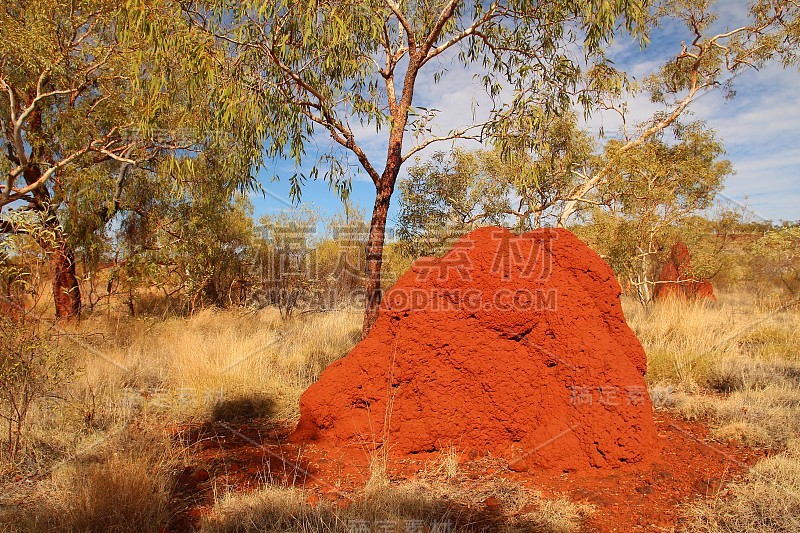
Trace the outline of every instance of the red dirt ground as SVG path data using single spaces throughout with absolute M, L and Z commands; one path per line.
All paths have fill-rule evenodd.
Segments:
M 563 229 L 539 229 L 518 236 L 503 228 L 483 227 L 464 236 L 441 258 L 422 258 L 385 294 L 378 319 L 367 338 L 354 347 L 348 355 L 330 365 L 300 399 L 301 419 L 291 441 L 335 449 L 345 446 L 380 448 L 390 434 L 390 453 L 395 457 L 435 451 L 453 445 L 467 453 L 490 453 L 513 462 L 513 469 L 561 468 L 570 470 L 625 467 L 649 457 L 655 436 L 651 403 L 643 377 L 646 367 L 645 352 L 624 318 L 619 298 L 621 290 L 609 265 L 572 233 Z
M 658 411 L 655 420 L 657 435 L 651 460 L 623 469 L 600 469 L 565 472 L 551 469 L 528 472 L 513 472 L 502 459 L 481 457 L 466 458 L 459 467 L 471 479 L 505 478 L 541 491 L 548 496 L 563 495 L 574 501 L 593 503 L 598 510 L 586 525 L 585 531 L 598 532 L 627 531 L 671 531 L 680 526 L 682 515 L 681 506 L 698 498 L 725 496 L 727 483 L 741 477 L 752 464 L 768 454 L 765 450 L 744 447 L 736 442 L 713 441 L 704 425 L 677 419 Z M 347 505 L 349 495 L 357 494 L 369 476 L 369 456 L 366 451 L 351 448 L 344 454 L 331 455 L 330 450 L 310 446 L 299 447 L 286 441 L 293 424 L 268 420 L 252 420 L 245 423 L 212 423 L 182 426 L 173 430 L 173 438 L 189 446 L 191 461 L 179 474 L 170 504 L 174 517 L 169 531 L 193 531 L 202 517 L 213 509 L 213 486 L 217 492 L 253 490 L 270 483 L 301 486 L 315 494 L 312 499 L 328 499 Z M 429 456 L 421 455 L 389 463 L 391 479 L 408 479 L 421 469 Z

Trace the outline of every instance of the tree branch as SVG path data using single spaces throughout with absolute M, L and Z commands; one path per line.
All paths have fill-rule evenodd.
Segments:
M 470 135 L 464 135 L 470 130 L 482 127 L 482 125 L 475 125 L 453 132 L 447 135 L 429 138 L 416 145 L 412 148 L 404 155 L 402 157 L 402 162 L 404 163 L 411 157 L 431 145 L 435 143 L 449 140 L 460 139 L 480 141 L 482 139 L 478 136 Z

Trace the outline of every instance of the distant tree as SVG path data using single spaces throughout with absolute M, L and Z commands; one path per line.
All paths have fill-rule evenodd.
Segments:
M 674 242 L 679 239 L 676 229 L 691 218 L 710 208 L 725 179 L 732 171 L 730 162 L 721 158 L 724 154 L 723 146 L 712 131 L 704 128 L 702 123 L 695 123 L 679 128 L 676 132 L 677 142 L 669 143 L 656 136 L 626 151 L 623 156 L 617 154 L 619 141 L 609 142 L 602 157 L 612 159 L 614 164 L 600 163 L 609 167 L 609 177 L 602 184 L 594 201 L 604 207 L 594 209 L 592 217 L 592 235 L 586 236 L 606 257 L 620 277 L 630 285 L 638 299 L 645 304 L 652 301 L 659 269 Z
M 522 231 L 557 222 L 571 191 L 579 181 L 579 177 L 591 173 L 595 144 L 590 134 L 579 126 L 577 116 L 570 111 L 557 114 L 547 113 L 537 113 L 536 117 L 538 124 L 536 128 L 512 133 L 509 141 L 502 142 L 494 152 L 495 160 L 488 166 L 494 179 L 507 181 L 512 195 L 516 200 L 516 208 L 508 213 L 517 220 L 516 229 Z
M 762 237 L 752 244 L 750 251 L 755 284 L 761 288 L 765 286 L 772 286 L 790 295 L 796 303 L 800 295 L 800 227 L 788 225 L 785 227 L 777 228 L 768 232 Z
M 116 292 L 127 292 L 130 310 L 135 314 L 139 292 L 147 293 L 155 289 L 162 294 L 163 303 L 169 308 L 189 312 L 207 306 L 225 307 L 244 304 L 252 285 L 253 271 L 257 260 L 258 232 L 253 216 L 253 208 L 247 196 L 229 188 L 216 171 L 216 162 L 207 150 L 193 159 L 194 179 L 188 180 L 173 188 L 163 187 L 164 176 L 171 176 L 164 162 L 162 173 L 138 170 L 130 176 L 131 182 L 125 197 L 125 208 L 118 217 L 119 225 L 110 235 L 114 260 L 109 275 L 115 279 Z
M 487 224 L 503 225 L 510 210 L 508 179 L 494 179 L 495 174 L 506 175 L 502 172 L 487 172 L 487 164 L 500 164 L 500 159 L 485 151 L 454 150 L 450 153 L 438 152 L 425 162 L 409 167 L 408 176 L 399 180 L 400 197 L 397 236 L 406 254 L 413 257 L 439 253 L 456 239 L 474 227 Z
M 409 255 L 416 256 L 434 253 L 474 227 L 490 224 L 510 227 L 520 232 L 543 226 L 557 219 L 559 211 L 578 174 L 587 172 L 592 162 L 594 144 L 587 132 L 579 128 L 577 118 L 572 112 L 552 115 L 527 137 L 515 136 L 515 145 L 505 144 L 505 154 L 499 149 L 469 151 L 457 149 L 450 153 L 437 153 L 427 161 L 410 167 L 406 178 L 400 180 L 400 212 L 398 218 L 398 237 Z
M 369 233 L 369 225 L 364 210 L 347 202 L 342 209 L 332 217 L 327 226 L 327 237 L 319 242 L 315 251 L 315 262 L 319 293 L 317 297 L 323 307 L 332 307 L 344 304 L 351 304 L 363 294 L 366 259 L 366 244 Z
M 314 210 L 298 208 L 264 216 L 260 220 L 261 237 L 257 260 L 258 287 L 261 300 L 278 308 L 282 316 L 289 317 L 301 303 L 307 303 L 316 283 L 316 267 L 314 254 L 317 234 L 318 215 Z
M 328 134 L 337 148 L 323 154 L 310 174 L 293 176 L 292 193 L 298 198 L 305 177 L 317 177 L 320 171 L 342 197 L 349 193 L 349 164 L 342 153 L 350 153 L 373 182 L 376 192 L 367 244 L 366 308 L 362 335 L 366 335 L 376 318 L 381 296 L 381 271 L 387 214 L 402 164 L 433 143 L 458 138 L 473 138 L 485 124 L 476 124 L 441 135 L 432 135 L 436 112 L 413 107 L 420 80 L 439 81 L 443 73 L 436 59 L 453 57 L 464 67 L 476 67 L 489 94 L 498 98 L 505 84 L 516 91 L 511 108 L 566 108 L 581 69 L 568 48 L 579 40 L 588 59 L 596 56 L 623 18 L 625 28 L 641 37 L 646 11 L 642 3 L 617 0 L 585 0 L 542 2 L 523 0 L 444 0 L 430 3 L 387 0 L 358 0 L 350 2 L 285 1 L 263 2 L 219 0 L 187 2 L 192 20 L 235 49 L 242 80 L 258 96 L 267 126 L 268 155 L 288 155 L 301 162 L 308 140 L 320 129 Z M 385 131 L 385 155 L 378 164 L 356 138 L 360 126 Z M 488 121 L 496 125 L 505 121 L 510 109 L 497 107 Z M 244 106 L 239 106 L 244 114 L 256 112 Z

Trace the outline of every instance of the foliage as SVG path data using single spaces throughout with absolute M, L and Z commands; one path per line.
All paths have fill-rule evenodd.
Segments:
M 3 451 L 13 460 L 21 449 L 29 413 L 35 404 L 55 393 L 58 386 L 71 378 L 73 370 L 70 358 L 53 344 L 46 334 L 39 332 L 35 324 L 23 322 L 14 322 L 4 317 L 0 321 L 0 416 L 7 424 L 7 435 L 8 441 Z
M 628 152 L 635 153 L 641 146 L 679 124 L 693 102 L 702 95 L 720 89 L 727 98 L 734 97 L 733 80 L 739 73 L 751 68 L 759 69 L 770 61 L 779 60 L 785 65 L 797 64 L 797 48 L 800 31 L 797 18 L 800 9 L 796 3 L 789 0 L 760 0 L 750 3 L 747 10 L 736 14 L 740 17 L 721 33 L 715 33 L 718 15 L 714 8 L 714 2 L 707 0 L 667 0 L 654 4 L 649 20 L 652 25 L 674 25 L 678 34 L 674 55 L 665 61 L 657 71 L 639 83 L 615 68 L 611 62 L 598 62 L 587 69 L 585 78 L 586 90 L 580 97 L 588 108 L 602 110 L 619 118 L 621 141 L 611 144 L 616 157 L 608 157 L 588 175 L 583 176 L 569 193 L 559 218 L 559 225 L 565 226 L 576 213 L 593 205 L 592 196 L 612 176 L 618 157 L 624 157 Z M 630 98 L 644 91 L 658 110 L 638 124 L 633 122 L 628 104 Z
M 417 256 L 435 253 L 472 228 L 486 224 L 506 226 L 522 231 L 542 226 L 557 219 L 560 206 L 579 175 L 587 173 L 591 163 L 593 144 L 588 134 L 578 126 L 576 116 L 571 113 L 553 114 L 531 137 L 516 136 L 514 146 L 507 142 L 505 154 L 501 148 L 472 151 L 456 149 L 450 153 L 438 152 L 425 162 L 409 167 L 409 176 L 400 180 L 399 187 L 401 193 L 398 235 L 408 255 Z
M 505 175 L 503 171 L 495 172 L 487 166 L 499 163 L 499 159 L 488 152 L 456 150 L 451 153 L 437 152 L 426 162 L 410 167 L 408 177 L 401 179 L 398 186 L 401 192 L 398 221 L 398 236 L 406 254 L 413 257 L 436 254 L 445 250 L 452 241 L 476 226 L 490 224 L 503 224 L 510 209 L 508 182 L 496 177 Z
M 751 250 L 754 278 L 764 284 L 776 286 L 796 299 L 800 294 L 800 227 L 792 226 L 769 231 L 762 237 L 752 244 Z
M 603 207 L 592 212 L 593 235 L 587 235 L 642 303 L 651 303 L 660 270 L 673 243 L 683 239 L 680 227 L 693 216 L 709 209 L 726 176 L 731 173 L 731 164 L 719 158 L 725 153 L 714 132 L 706 129 L 699 122 L 677 129 L 675 143 L 653 138 L 621 155 L 617 153 L 621 143 L 613 141 L 608 143 L 601 158 L 613 161 L 608 179 L 600 186 L 597 203 Z M 703 270 L 700 261 L 693 263 L 693 272 L 698 278 L 712 276 L 709 262 Z
M 147 215 L 125 219 L 119 237 L 124 253 L 123 261 L 115 266 L 119 283 L 117 290 L 123 289 L 131 295 L 130 307 L 135 306 L 134 295 L 142 289 L 157 288 L 189 312 L 210 305 L 223 307 L 243 304 L 247 298 L 248 284 L 256 257 L 255 249 L 256 231 L 249 200 L 241 196 L 230 198 L 214 184 L 208 187 L 202 181 L 188 186 L 178 195 L 174 194 L 158 199 L 150 199 Z
M 381 268 L 388 211 L 400 169 L 410 157 L 434 143 L 459 138 L 475 138 L 480 129 L 493 136 L 506 121 L 499 97 L 505 86 L 514 91 L 512 108 L 565 109 L 581 72 L 570 46 L 581 40 L 587 60 L 598 55 L 621 21 L 627 30 L 641 37 L 646 10 L 639 2 L 582 0 L 543 2 L 524 0 L 498 0 L 488 4 L 480 0 L 450 0 L 430 3 L 371 0 L 327 3 L 314 1 L 234 2 L 227 0 L 199 0 L 188 4 L 189 15 L 195 27 L 201 27 L 236 51 L 236 73 L 255 97 L 247 100 L 243 114 L 263 114 L 265 155 L 289 157 L 299 169 L 306 155 L 306 147 L 320 129 L 331 139 L 330 150 L 321 150 L 309 173 L 297 172 L 290 178 L 292 196 L 299 200 L 304 180 L 322 176 L 344 200 L 350 193 L 351 165 L 359 167 L 374 183 L 376 194 L 367 242 L 365 336 L 376 319 L 381 296 Z M 415 106 L 415 91 L 420 80 L 441 81 L 443 72 L 435 65 L 448 56 L 464 67 L 478 66 L 483 86 L 496 103 L 487 122 L 478 121 L 442 135 L 433 135 L 437 111 Z M 355 127 L 374 129 L 386 142 L 385 160 L 380 165 L 365 149 Z M 414 138 L 413 147 L 407 148 L 406 138 Z
M 157 195 L 195 180 L 198 169 L 213 167 L 220 189 L 232 194 L 234 190 L 252 188 L 251 161 L 261 144 L 252 140 L 258 128 L 243 126 L 244 114 L 231 115 L 218 107 L 219 96 L 232 84 L 224 71 L 225 51 L 203 32 L 184 24 L 178 4 L 167 0 L 130 2 L 123 6 L 107 0 L 80 0 L 76 2 L 14 0 L 0 12 L 0 31 L 5 37 L 0 44 L 0 147 L 4 155 L 0 208 L 9 205 L 42 212 L 58 235 L 50 250 L 55 271 L 54 294 L 58 316 L 79 312 L 80 302 L 75 251 L 81 252 L 84 267 L 92 274 L 112 245 L 105 227 L 116 217 L 138 215 L 136 201 L 141 194 Z M 136 174 L 149 174 L 145 191 L 129 189 L 146 185 Z M 4 226 L 2 232 L 14 231 L 14 227 Z
M 52 230 L 53 224 L 42 220 L 43 214 L 24 210 L 13 210 L 5 212 L 0 219 L 0 224 L 14 229 L 6 234 L 0 233 L 0 302 L 3 309 L 8 308 L 8 316 L 23 314 L 29 309 L 28 300 L 36 301 L 40 295 L 39 286 L 50 274 L 47 263 L 47 258 L 40 253 L 40 243 L 52 243 L 57 237 L 57 230 Z
M 261 303 L 275 305 L 284 317 L 289 317 L 302 298 L 307 299 L 313 289 L 314 273 L 313 240 L 317 232 L 317 215 L 311 210 L 283 211 L 275 215 L 267 215 L 260 219 L 261 242 L 258 257 L 259 288 L 267 300 Z
M 458 0 L 428 4 L 365 0 L 340 4 L 282 1 L 267 3 L 214 0 L 193 3 L 190 10 L 194 23 L 235 46 L 242 76 L 261 98 L 271 126 L 269 155 L 285 155 L 299 160 L 314 128 L 327 129 L 336 145 L 352 152 L 373 181 L 381 176 L 358 145 L 349 124 L 356 123 L 381 130 L 405 131 L 422 137 L 429 129 L 437 110 L 411 107 L 417 77 L 428 76 L 438 82 L 442 77 L 433 60 L 446 53 L 465 65 L 482 65 L 481 80 L 491 94 L 498 97 L 503 81 L 518 90 L 517 104 L 535 99 L 552 107 L 563 103 L 567 93 L 558 91 L 577 82 L 578 69 L 566 47 L 568 43 L 583 40 L 587 54 L 595 54 L 609 38 L 619 17 L 630 31 L 641 32 L 645 12 L 640 4 L 624 2 L 551 2 L 543 4 L 519 0 L 503 0 L 488 5 L 483 2 Z M 343 197 L 349 191 L 347 164 L 323 154 L 314 170 L 307 175 L 296 175 L 292 180 L 294 196 L 300 194 L 303 179 L 317 176 L 321 170 Z M 413 154 L 403 154 L 402 162 Z

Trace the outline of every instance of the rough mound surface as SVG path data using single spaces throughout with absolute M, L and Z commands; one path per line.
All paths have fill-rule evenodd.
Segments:
M 671 249 L 669 258 L 662 268 L 659 276 L 654 295 L 656 299 L 672 298 L 689 299 L 707 299 L 716 301 L 712 284 L 706 279 L 694 279 L 691 273 L 691 256 L 686 244 L 678 240 Z
M 619 299 L 620 287 L 607 263 L 567 230 L 537 230 L 518 236 L 499 228 L 482 228 L 463 237 L 441 258 L 420 258 L 384 296 L 379 317 L 370 334 L 343 358 L 330 365 L 300 399 L 301 420 L 291 439 L 334 449 L 352 447 L 369 450 L 385 446 L 394 457 L 452 447 L 471 456 L 488 453 L 508 459 L 510 468 L 518 471 L 536 468 L 612 468 L 646 459 L 654 451 L 656 439 L 651 404 L 643 378 L 646 368 L 645 352 L 625 321 Z

